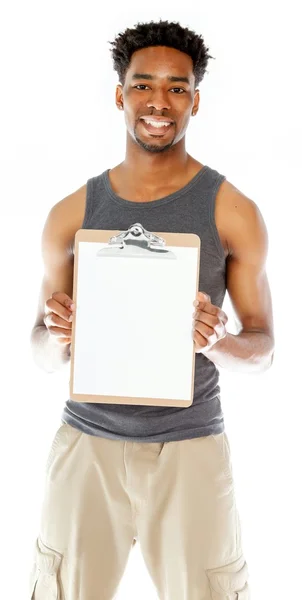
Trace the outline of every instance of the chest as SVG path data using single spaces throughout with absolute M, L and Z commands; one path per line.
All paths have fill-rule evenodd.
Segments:
M 183 203 L 181 212 L 173 206 L 173 202 L 166 206 L 165 210 L 151 211 L 139 210 L 135 202 L 133 200 L 133 207 L 128 207 L 126 214 L 121 210 L 117 211 L 115 206 L 111 212 L 108 208 L 104 211 L 100 205 L 99 211 L 99 215 L 93 215 L 94 223 L 87 224 L 89 228 L 96 228 L 126 230 L 132 224 L 136 222 L 141 222 L 149 231 L 159 232 L 163 231 L 185 233 L 189 231 L 195 231 L 199 236 L 198 224 L 199 214 L 198 210 L 193 211 L 190 203 Z M 229 247 L 227 239 L 225 223 L 226 224 L 225 207 L 219 195 L 217 195 L 214 213 L 214 227 L 224 252 L 225 258 L 229 256 Z M 77 230 L 87 225 L 84 221 L 86 205 L 86 197 L 85 195 L 77 200 L 77 205 L 73 207 L 76 214 L 76 228 L 73 228 L 70 234 L 70 252 L 74 255 L 74 236 Z M 172 188 L 169 188 L 170 192 L 172 194 Z M 163 197 L 169 194 L 165 193 Z M 146 208 L 148 203 L 146 199 Z M 165 188 L 167 193 L 168 188 Z

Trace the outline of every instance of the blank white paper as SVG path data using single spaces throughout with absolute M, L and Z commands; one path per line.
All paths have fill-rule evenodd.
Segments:
M 177 260 L 145 258 L 97 257 L 97 253 L 107 243 L 79 242 L 75 341 L 74 354 L 74 393 L 78 394 L 185 400 L 191 400 L 193 346 L 192 331 L 198 254 L 198 248 L 166 247 L 177 256 Z

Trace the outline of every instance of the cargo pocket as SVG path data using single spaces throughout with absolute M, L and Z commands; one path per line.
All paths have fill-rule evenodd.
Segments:
M 209 439 L 213 441 L 216 447 L 220 461 L 221 467 L 228 478 L 232 478 L 233 476 L 231 457 L 230 447 L 228 438 L 227 433 L 223 432 L 219 434 L 213 434 L 209 436 Z
M 60 576 L 60 569 L 62 558 L 61 554 L 45 546 L 39 538 L 36 541 L 34 564 L 30 577 L 30 600 L 64 600 Z
M 45 468 L 46 472 L 50 469 L 52 463 L 57 451 L 59 450 L 61 444 L 61 440 L 62 436 L 66 435 L 67 424 L 63 423 L 62 423 L 56 431 L 51 444 L 50 450 L 47 457 L 46 464 Z
M 242 555 L 236 562 L 224 566 L 216 569 L 208 570 L 207 573 L 209 580 L 212 600 L 249 600 L 248 573 L 248 567 Z

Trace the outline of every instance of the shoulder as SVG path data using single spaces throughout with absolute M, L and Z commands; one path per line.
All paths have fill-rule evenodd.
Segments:
M 54 205 L 51 210 L 52 217 L 59 219 L 65 216 L 69 222 L 74 217 L 74 213 L 78 214 L 81 210 L 86 199 L 86 192 L 87 184 L 85 184 L 79 188 L 65 197 Z
M 85 184 L 55 204 L 54 204 L 49 213 L 44 228 L 44 238 L 51 238 L 55 236 L 60 239 L 68 252 L 72 253 L 73 249 L 74 237 L 77 230 L 80 229 L 83 222 L 85 212 L 87 184 Z
M 229 256 L 235 256 L 246 251 L 256 251 L 257 246 L 260 252 L 266 252 L 268 242 L 267 229 L 261 212 L 256 202 L 241 191 L 233 184 L 226 179 L 221 185 L 217 193 L 215 215 L 219 232 L 223 238 L 228 249 Z

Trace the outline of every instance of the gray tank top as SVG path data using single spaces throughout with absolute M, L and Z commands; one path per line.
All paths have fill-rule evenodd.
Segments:
M 135 202 L 126 200 L 116 195 L 112 189 L 107 170 L 101 174 L 88 179 L 85 214 L 82 229 L 92 229 L 127 230 L 133 223 L 140 222 L 148 230 L 154 232 L 159 231 L 197 234 L 201 240 L 201 253 L 199 289 L 210 295 L 213 304 L 222 307 L 225 294 L 225 253 L 218 234 L 214 218 L 215 201 L 218 189 L 226 177 L 208 166 L 204 166 L 183 188 L 163 198 L 148 202 Z M 220 400 L 219 372 L 214 363 L 202 354 L 196 354 L 196 361 L 193 404 L 188 407 L 166 407 L 93 403 L 83 403 L 66 400 L 61 420 L 85 433 L 111 439 L 147 442 L 175 441 L 220 433 L 224 431 L 224 423 Z M 194 310 L 192 297 L 192 315 Z

